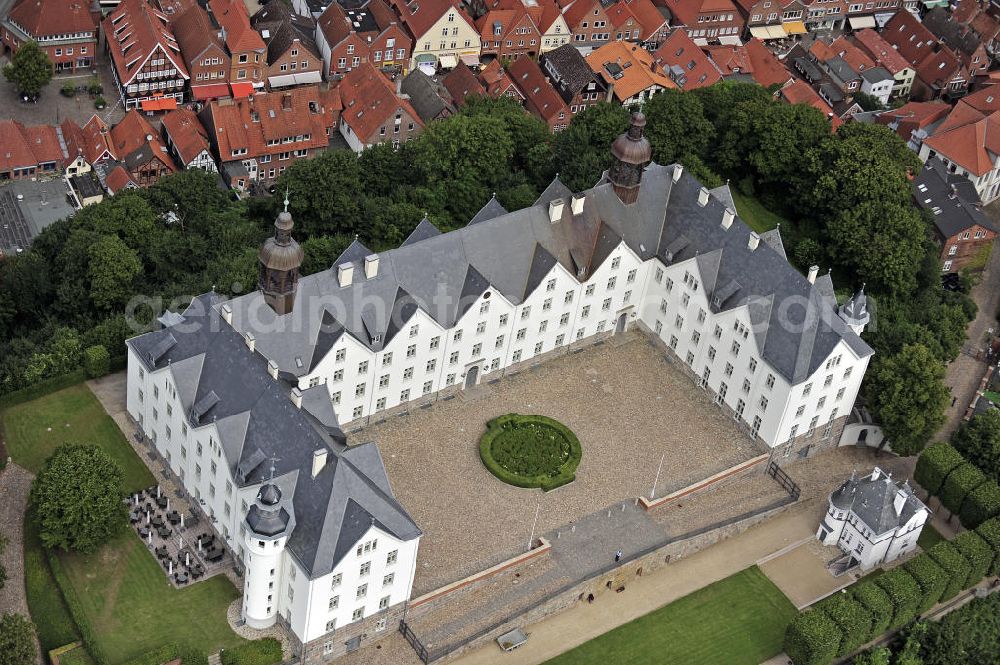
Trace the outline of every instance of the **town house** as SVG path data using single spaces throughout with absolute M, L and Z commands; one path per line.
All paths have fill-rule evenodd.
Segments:
M 342 108 L 339 129 L 350 148 L 359 153 L 366 148 L 379 143 L 391 142 L 395 147 L 416 136 L 423 129 L 423 122 L 408 100 L 399 95 L 383 74 L 371 64 L 363 64 L 346 75 L 337 88 L 340 92 Z
M 454 68 L 460 60 L 471 66 L 478 64 L 481 50 L 480 34 L 473 21 L 456 0 L 392 0 L 391 4 L 413 39 L 412 55 L 408 68 L 421 67 L 432 74 L 438 66 L 447 69 Z
M 94 66 L 98 37 L 98 16 L 91 12 L 90 5 L 82 0 L 20 0 L 9 11 L 0 24 L 0 40 L 5 55 L 13 55 L 24 42 L 35 41 L 48 57 L 56 74 L 89 73 Z
M 570 110 L 571 114 L 575 114 L 601 102 L 610 100 L 611 94 L 610 88 L 603 78 L 592 70 L 586 60 L 572 44 L 566 44 L 556 49 L 542 54 L 540 61 L 545 74 L 550 80 L 552 85 Z
M 553 132 L 561 131 L 567 127 L 572 116 L 569 108 L 549 81 L 537 63 L 529 58 L 523 58 L 513 61 L 508 68 L 508 74 L 524 95 L 526 108 L 534 115 L 544 121 Z
M 363 63 L 370 63 L 381 70 L 405 75 L 409 68 L 409 63 L 412 52 L 412 41 L 395 14 L 384 0 L 371 0 L 359 9 L 346 10 L 337 3 L 331 3 L 318 19 L 315 38 L 324 63 L 328 78 L 336 80 Z

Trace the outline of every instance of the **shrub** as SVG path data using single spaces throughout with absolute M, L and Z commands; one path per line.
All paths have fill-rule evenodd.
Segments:
M 88 378 L 95 378 L 103 376 L 109 373 L 110 369 L 110 356 L 106 348 L 101 345 L 94 345 L 85 349 L 84 354 L 84 367 Z
M 171 643 L 125 662 L 123 665 L 161 665 L 178 658 L 182 660 L 183 665 L 207 665 L 208 661 L 207 655 L 189 647 L 184 647 Z
M 828 665 L 836 656 L 842 639 L 841 632 L 836 623 L 824 612 L 817 610 L 807 610 L 794 618 L 786 629 L 784 641 L 784 650 L 796 665 Z
M 951 541 L 954 546 L 970 564 L 970 570 L 962 588 L 969 588 L 979 583 L 988 573 L 991 567 L 993 559 L 992 547 L 980 536 L 973 531 L 967 531 L 958 535 Z
M 874 582 L 885 591 L 889 597 L 893 607 L 893 613 L 890 625 L 891 630 L 901 627 L 916 617 L 918 607 L 923 596 L 919 583 L 904 569 L 898 567 L 882 574 Z
M 281 642 L 273 638 L 264 638 L 249 642 L 232 649 L 227 649 L 221 652 L 221 659 L 222 665 L 273 665 L 281 662 L 282 658 Z
M 965 461 L 956 449 L 945 443 L 937 443 L 924 450 L 918 458 L 914 476 L 915 481 L 931 495 L 937 495 L 949 473 Z
M 964 462 L 948 474 L 939 493 L 939 498 L 944 506 L 953 513 L 959 512 L 966 497 L 969 493 L 984 483 L 986 479 L 983 473 L 971 464 Z
M 921 589 L 922 597 L 917 607 L 917 616 L 921 615 L 927 611 L 939 601 L 949 581 L 949 576 L 934 559 L 926 553 L 922 553 L 904 564 L 903 568 L 913 577 Z
M 103 86 L 98 79 L 92 79 L 89 83 L 87 89 L 89 94 L 93 96 L 99 95 L 103 93 Z
M 480 440 L 480 456 L 487 469 L 503 482 L 519 487 L 539 487 L 547 491 L 575 480 L 575 470 L 582 456 L 582 450 L 578 439 L 566 426 L 546 416 L 507 414 L 490 421 L 487 425 L 487 430 Z
M 76 93 L 76 87 L 73 83 L 67 82 L 61 87 L 60 92 L 63 96 L 70 98 L 74 97 Z
M 36 661 L 35 648 L 35 640 L 36 632 L 34 624 L 27 618 L 20 614 L 14 613 L 7 613 L 0 616 L 0 663 L 7 665 L 32 665 Z
M 1000 518 L 993 518 L 981 524 L 976 530 L 976 533 L 986 541 L 991 546 L 993 558 L 989 572 L 990 575 L 996 575 L 1000 574 Z
M 867 609 L 871 617 L 871 628 L 867 637 L 869 641 L 881 635 L 888 629 L 893 617 L 893 607 L 892 602 L 885 590 L 878 586 L 872 581 L 856 584 L 852 589 L 852 593 L 855 599 Z
M 886 647 L 875 647 L 870 650 L 862 653 L 855 657 L 852 665 L 890 665 L 892 653 L 890 649 Z
M 962 554 L 949 542 L 945 541 L 934 546 L 927 552 L 941 567 L 948 576 L 948 582 L 942 594 L 941 602 L 954 597 L 958 592 L 962 590 L 972 567 Z
M 929 622 L 927 630 L 921 641 L 921 662 L 925 665 L 943 665 L 997 663 L 997 645 L 1000 640 L 1000 594 L 995 593 L 986 597 L 972 600 L 969 604 L 950 613 L 939 622 Z
M 870 612 L 854 598 L 846 593 L 837 593 L 818 603 L 815 607 L 824 612 L 836 623 L 841 632 L 841 641 L 837 652 L 837 656 L 844 656 L 854 651 L 868 641 L 867 637 L 870 631 L 872 618 Z
M 104 97 L 98 94 L 94 101 L 94 105 L 96 109 L 100 110 L 106 107 L 107 103 Z
M 974 529 L 987 520 L 1000 514 L 1000 486 L 994 480 L 988 480 L 968 494 L 962 505 L 959 517 L 962 525 L 968 529 Z

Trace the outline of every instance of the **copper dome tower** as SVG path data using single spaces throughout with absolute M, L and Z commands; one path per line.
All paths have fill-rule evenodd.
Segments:
M 643 133 L 646 122 L 645 116 L 639 111 L 632 113 L 629 129 L 613 142 L 611 149 L 614 161 L 609 171 L 609 179 L 619 199 L 627 205 L 635 202 L 638 196 L 643 169 L 651 160 L 652 149 L 649 141 Z
M 291 216 L 287 209 L 288 199 L 286 194 L 284 211 L 279 214 L 274 224 L 275 230 L 274 235 L 265 241 L 259 252 L 259 279 L 258 286 L 263 293 L 266 302 L 278 314 L 286 314 L 292 310 L 299 274 L 299 269 L 304 257 L 304 251 L 291 235 L 294 224 Z

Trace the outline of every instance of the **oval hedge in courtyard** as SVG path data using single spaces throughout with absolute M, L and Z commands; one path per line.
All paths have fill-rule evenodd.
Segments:
M 545 416 L 508 414 L 487 422 L 487 430 L 480 440 L 480 455 L 484 464 L 491 473 L 504 482 L 519 487 L 531 488 L 538 487 L 547 491 L 571 482 L 575 479 L 575 470 L 582 458 L 582 450 L 578 439 L 565 425 Z

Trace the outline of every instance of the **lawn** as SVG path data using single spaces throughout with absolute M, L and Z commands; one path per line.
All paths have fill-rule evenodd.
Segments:
M 774 229 L 780 222 L 786 231 L 791 228 L 784 218 L 772 212 L 760 203 L 756 198 L 740 193 L 736 187 L 730 187 L 737 209 L 738 215 L 754 230 L 760 233 Z
M 786 625 L 797 613 L 795 607 L 755 565 L 613 630 L 549 661 L 547 665 L 637 665 L 667 663 L 697 663 L 701 665 L 756 665 L 781 652 Z
M 96 398 L 84 383 L 74 386 L 10 408 L 3 413 L 3 425 L 9 454 L 18 464 L 34 473 L 38 472 L 55 449 L 66 442 L 92 443 L 99 446 L 120 464 L 125 472 L 126 488 L 132 490 L 148 487 L 154 483 L 153 476 L 132 449 L 116 424 L 106 413 Z
M 93 628 L 98 645 L 112 664 L 123 662 L 169 643 L 175 643 L 209 653 L 245 642 L 229 628 L 226 616 L 227 608 L 240 594 L 225 576 L 216 576 L 179 590 L 169 585 L 165 573 L 133 532 L 128 531 L 92 555 L 62 555 L 61 559 L 68 577 Z M 107 575 L 105 571 L 114 571 L 114 575 Z
M 26 524 L 25 561 L 29 609 L 39 629 L 40 640 L 45 651 L 81 639 L 78 628 L 68 612 L 64 598 L 67 592 L 75 593 L 97 644 L 111 664 L 115 665 L 172 642 L 209 653 L 245 642 L 229 628 L 225 612 L 240 593 L 225 576 L 217 576 L 178 591 L 169 585 L 164 571 L 130 528 L 91 555 L 60 553 L 59 557 L 72 589 L 60 589 L 50 570 L 32 525 Z M 81 384 L 8 409 L 2 414 L 9 454 L 20 464 L 33 471 L 39 470 L 53 450 L 67 441 L 95 443 L 123 466 L 128 490 L 151 486 L 156 481 L 86 385 Z M 75 665 L 90 665 L 89 656 L 75 653 Z
M 1000 406 L 1000 393 L 993 391 L 984 391 L 983 395 L 990 401 L 999 406 Z

